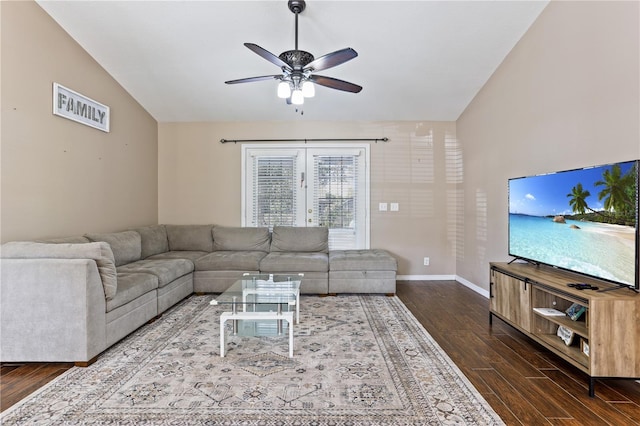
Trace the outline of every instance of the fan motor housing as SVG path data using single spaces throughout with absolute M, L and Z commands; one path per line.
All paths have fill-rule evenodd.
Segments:
M 279 56 L 280 59 L 290 65 L 292 69 L 297 70 L 302 70 L 306 65 L 310 63 L 314 60 L 314 56 L 310 53 L 305 51 L 299 50 L 291 50 L 281 53 Z

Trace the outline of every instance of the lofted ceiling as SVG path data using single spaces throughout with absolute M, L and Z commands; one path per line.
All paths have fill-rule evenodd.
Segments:
M 336 1 L 308 0 L 306 9 L 299 17 L 299 49 L 309 51 L 316 57 L 347 47 L 355 49 L 360 55 L 351 61 L 319 73 L 363 86 L 363 90 L 356 94 L 316 86 L 316 96 L 298 108 L 276 97 L 277 81 L 264 81 L 226 86 L 223 81 L 279 73 L 279 68 L 243 46 L 245 42 L 254 43 L 276 55 L 294 48 L 294 14 L 289 11 L 286 0 L 240 1 L 44 1 L 37 2 L 60 25 L 159 122 L 189 121 L 338 120 L 416 120 L 455 121 L 549 2 L 540 0 L 492 1 Z

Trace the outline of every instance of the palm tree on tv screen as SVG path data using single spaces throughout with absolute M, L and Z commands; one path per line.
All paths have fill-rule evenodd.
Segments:
M 601 211 L 596 211 L 588 205 L 587 198 L 591 195 L 589 191 L 583 188 L 582 183 L 577 183 L 567 195 L 572 211 L 578 215 L 587 215 L 591 216 L 588 220 L 594 220 L 598 221 L 603 219 L 607 222 L 635 226 L 635 211 L 636 177 L 637 173 L 635 164 L 624 176 L 619 165 L 614 165 L 609 169 L 604 170 L 601 180 L 594 182 L 595 186 L 605 187 L 598 194 L 598 201 L 604 200 L 604 209 L 607 213 L 605 214 Z M 597 214 L 600 220 L 597 220 L 591 213 Z
M 586 210 L 594 211 L 587 204 L 586 198 L 591 195 L 588 190 L 584 190 L 582 185 L 583 184 L 579 183 L 571 189 L 571 193 L 567 194 L 567 197 L 571 197 L 568 204 L 572 207 L 572 211 L 579 214 L 584 214 Z
M 619 165 L 614 165 L 610 170 L 608 169 L 603 172 L 602 179 L 593 184 L 597 186 L 605 186 L 598 194 L 598 200 L 604 200 L 604 208 L 608 211 L 618 215 L 624 220 L 631 218 L 635 212 L 634 204 L 635 184 L 635 166 L 627 173 L 622 175 L 621 170 Z

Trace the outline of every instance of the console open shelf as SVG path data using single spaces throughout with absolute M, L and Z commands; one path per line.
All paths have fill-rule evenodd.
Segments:
M 588 283 L 601 289 L 612 288 L 612 284 L 573 273 L 542 265 L 534 265 L 526 263 L 491 263 L 490 286 L 490 324 L 494 315 L 536 341 L 549 350 L 590 376 L 589 385 L 589 395 L 594 397 L 594 378 L 640 378 L 640 295 L 624 288 L 613 291 L 601 292 L 593 290 L 579 290 L 567 285 L 571 283 Z M 583 314 L 574 321 L 568 315 L 559 316 L 549 315 L 536 311 L 535 308 L 551 308 L 563 313 L 573 304 L 578 304 L 586 308 Z M 558 334 L 564 335 L 571 344 L 566 343 Z M 559 326 L 564 328 L 558 333 Z

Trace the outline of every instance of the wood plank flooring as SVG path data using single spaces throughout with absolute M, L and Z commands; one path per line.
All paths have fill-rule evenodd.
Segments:
M 398 296 L 508 425 L 640 425 L 640 384 L 633 380 L 608 379 L 596 381 L 596 398 L 588 397 L 588 376 L 500 320 L 494 317 L 492 326 L 489 325 L 488 299 L 457 283 L 450 281 L 399 281 L 397 287 Z
M 596 398 L 589 398 L 587 376 L 495 317 L 493 325 L 489 327 L 487 299 L 458 283 L 451 281 L 398 281 L 397 295 L 447 353 L 499 415 L 507 425 L 615 425 L 640 425 L 640 384 L 633 380 L 597 380 L 596 385 Z M 0 411 L 5 410 L 73 365 L 64 363 L 28 363 L 24 364 L 3 364 L 0 369 Z

